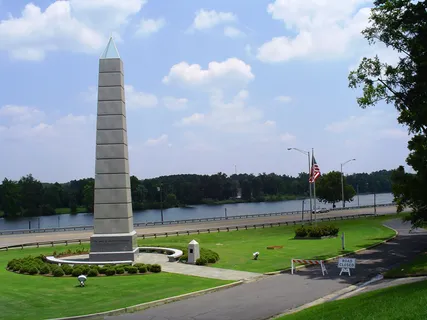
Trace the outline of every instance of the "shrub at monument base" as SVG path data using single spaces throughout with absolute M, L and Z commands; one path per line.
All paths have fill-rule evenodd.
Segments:
M 212 250 L 205 248 L 200 248 L 200 258 L 196 260 L 196 265 L 204 265 L 213 264 L 219 261 L 220 258 L 218 253 Z M 187 250 L 179 249 L 183 251 L 183 255 L 180 257 L 180 261 L 183 262 L 187 262 L 188 258 L 188 252 Z
M 77 277 L 83 274 L 92 277 L 107 275 L 107 276 L 118 275 L 130 275 L 152 273 L 157 273 L 161 272 L 161 266 L 157 264 L 150 265 L 140 264 L 136 264 L 135 266 L 127 265 L 107 265 L 102 267 L 95 265 L 75 265 L 73 266 L 65 264 L 61 266 L 47 262 L 44 255 L 37 256 L 28 256 L 23 258 L 10 260 L 5 268 L 10 271 L 22 274 L 50 276 L 59 277 L 68 276 Z
M 296 239 L 307 238 L 316 239 L 320 239 L 324 237 L 335 237 L 337 236 L 339 232 L 339 228 L 333 225 L 322 225 L 318 226 L 301 226 L 295 229 L 295 237 Z

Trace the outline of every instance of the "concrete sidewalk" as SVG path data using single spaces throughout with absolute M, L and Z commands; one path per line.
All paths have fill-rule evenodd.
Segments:
M 328 276 L 322 276 L 319 266 L 298 271 L 294 276 L 288 273 L 273 276 L 254 282 L 247 283 L 230 289 L 164 305 L 133 314 L 128 314 L 105 318 L 110 320 L 114 319 L 131 320 L 186 320 L 190 319 L 199 320 L 259 320 L 266 319 L 320 298 L 351 285 L 364 280 L 397 264 L 412 258 L 422 251 L 427 248 L 427 232 L 409 234 L 410 225 L 403 224 L 400 220 L 393 220 L 386 224 L 399 231 L 399 236 L 387 243 L 370 250 L 353 255 L 357 260 L 357 268 L 352 276 L 339 276 L 339 270 L 333 262 L 327 264 Z
M 250 280 L 259 278 L 264 276 L 263 274 L 250 272 L 225 269 L 211 267 L 205 266 L 200 266 L 187 264 L 176 262 L 169 262 L 167 256 L 163 254 L 153 253 L 140 253 L 138 257 L 137 262 L 141 263 L 152 264 L 158 264 L 162 266 L 162 271 L 167 272 L 188 275 L 209 278 L 225 280 Z

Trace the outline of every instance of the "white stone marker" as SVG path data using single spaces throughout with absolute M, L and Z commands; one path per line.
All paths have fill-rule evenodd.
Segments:
M 196 240 L 192 240 L 188 245 L 188 259 L 187 263 L 191 264 L 195 264 L 198 258 L 200 258 L 200 249 L 199 244 Z

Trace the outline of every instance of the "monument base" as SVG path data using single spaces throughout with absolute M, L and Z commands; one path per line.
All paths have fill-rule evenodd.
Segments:
M 90 248 L 89 261 L 135 261 L 137 254 L 138 256 L 137 238 L 136 231 L 130 233 L 120 234 L 95 234 L 91 236 L 90 241 Z

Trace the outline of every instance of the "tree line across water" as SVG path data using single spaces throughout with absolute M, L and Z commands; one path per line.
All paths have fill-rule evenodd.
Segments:
M 138 210 L 166 208 L 204 204 L 220 204 L 244 202 L 263 202 L 302 199 L 308 197 L 308 173 L 300 173 L 297 177 L 265 173 L 257 175 L 249 174 L 234 174 L 228 177 L 224 172 L 211 175 L 183 174 L 140 180 L 135 176 L 130 177 L 133 210 Z M 42 183 L 30 174 L 17 181 L 10 180 L 5 178 L 0 186 L 0 215 L 7 217 L 29 217 L 67 213 L 93 212 L 94 204 L 94 178 L 75 180 L 65 183 Z M 351 201 L 357 190 L 361 193 L 386 193 L 391 192 L 391 170 L 382 170 L 377 172 L 352 174 L 345 177 L 345 195 L 346 201 Z M 316 183 L 317 196 L 320 201 L 334 203 L 341 200 L 341 178 L 339 172 L 333 171 L 320 177 Z

